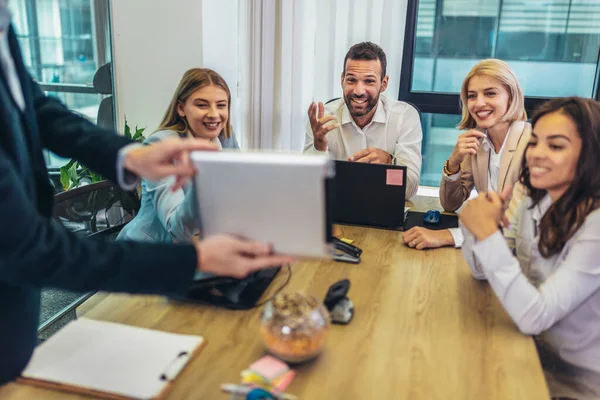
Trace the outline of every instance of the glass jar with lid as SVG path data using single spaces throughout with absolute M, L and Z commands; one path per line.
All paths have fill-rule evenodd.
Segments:
M 323 303 L 313 296 L 303 293 L 287 293 L 278 295 L 266 304 L 262 314 L 260 332 L 260 336 L 267 351 L 277 357 L 289 363 L 297 363 L 307 361 L 319 355 L 325 346 L 330 322 L 330 316 Z

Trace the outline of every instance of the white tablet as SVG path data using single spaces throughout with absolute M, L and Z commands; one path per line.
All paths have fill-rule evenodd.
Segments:
M 334 175 L 334 164 L 326 156 L 279 153 L 227 151 L 218 152 L 192 152 L 191 158 L 197 172 L 194 178 L 194 187 L 197 205 L 197 223 L 202 237 L 223 233 L 228 233 L 271 244 L 274 252 L 303 257 L 330 257 L 333 253 L 331 230 L 331 213 L 327 209 L 327 192 L 331 190 L 331 181 Z

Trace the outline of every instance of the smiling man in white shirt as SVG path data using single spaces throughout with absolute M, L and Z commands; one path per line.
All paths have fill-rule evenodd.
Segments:
M 341 80 L 344 97 L 329 102 L 325 105 L 321 102 L 311 104 L 308 110 L 309 124 L 306 134 L 304 151 L 314 153 L 326 153 L 334 159 L 368 163 L 405 165 L 407 170 L 406 199 L 412 197 L 418 190 L 421 162 L 421 153 L 422 131 L 419 113 L 415 108 L 407 103 L 389 98 L 382 94 L 386 90 L 389 78 L 386 74 L 386 56 L 381 47 L 370 42 L 362 42 L 351 47 L 346 55 Z

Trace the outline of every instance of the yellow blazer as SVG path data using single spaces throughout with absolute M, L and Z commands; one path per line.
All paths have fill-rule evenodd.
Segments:
M 456 211 L 468 199 L 474 186 L 478 192 L 485 192 L 488 188 L 488 177 L 489 153 L 480 145 L 475 155 L 467 155 L 461 164 L 461 177 L 454 182 L 448 181 L 442 177 L 439 194 L 442 207 L 448 211 Z M 524 193 L 524 189 L 518 182 L 522 159 L 531 135 L 532 125 L 525 121 L 515 121 L 510 125 L 508 139 L 501 157 L 497 188 L 499 193 L 503 191 L 506 185 L 516 185 L 512 195 L 520 199 Z

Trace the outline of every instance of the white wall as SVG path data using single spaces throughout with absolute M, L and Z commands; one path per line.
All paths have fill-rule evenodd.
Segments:
M 202 48 L 202 3 L 197 0 L 179 0 L 175 1 L 117 0 L 111 2 L 113 65 L 115 84 L 116 117 L 119 130 L 123 130 L 125 113 L 130 125 L 148 126 L 146 133 L 153 131 L 161 120 L 172 95 L 183 73 L 189 68 L 202 66 L 203 57 Z
M 238 0 L 202 0 L 203 63 L 203 67 L 212 69 L 220 74 L 226 81 L 230 89 L 232 97 L 232 105 L 231 122 L 235 132 L 239 131 L 238 119 L 239 115 L 235 112 L 239 107 L 239 36 L 238 13 Z
M 169 2 L 152 0 L 117 0 L 111 2 L 113 53 L 116 96 L 116 111 L 119 130 L 123 130 L 125 113 L 130 124 L 149 127 L 146 133 L 152 132 L 159 123 L 182 75 L 189 68 L 204 67 L 213 69 L 222 75 L 231 88 L 233 100 L 237 97 L 238 63 L 238 0 L 174 0 Z

